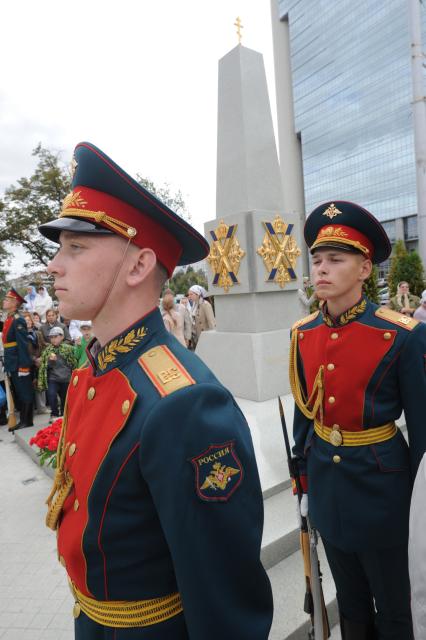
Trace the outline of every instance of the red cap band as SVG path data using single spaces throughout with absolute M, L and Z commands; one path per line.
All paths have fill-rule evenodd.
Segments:
M 11 289 L 5 294 L 5 298 L 6 297 L 12 298 L 21 304 L 25 303 L 25 299 L 13 289 Z
M 114 232 L 131 241 L 141 248 L 151 248 L 155 253 L 159 262 L 166 268 L 169 276 L 171 276 L 175 267 L 178 262 L 182 252 L 182 247 L 175 237 L 162 225 L 158 224 L 153 218 L 113 196 L 84 186 L 76 186 L 70 194 L 64 200 L 63 207 L 59 217 L 70 217 L 81 218 L 97 224 Z
M 343 225 L 327 225 L 321 228 L 314 243 L 310 247 L 311 251 L 316 247 L 332 243 L 346 244 L 360 251 L 370 259 L 373 259 L 374 249 L 373 245 L 371 242 L 366 236 L 357 230 L 351 227 Z

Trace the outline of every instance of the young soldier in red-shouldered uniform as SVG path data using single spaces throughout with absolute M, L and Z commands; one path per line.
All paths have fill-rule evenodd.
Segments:
M 67 317 L 92 320 L 94 339 L 88 346 L 89 367 L 74 370 L 69 389 L 56 477 L 49 503 L 47 524 L 58 532 L 58 555 L 67 572 L 75 599 L 75 632 L 77 640 L 215 640 L 219 637 L 249 640 L 267 640 L 272 618 L 271 586 L 259 559 L 263 520 L 263 501 L 249 428 L 233 397 L 195 355 L 186 349 L 165 328 L 157 305 L 163 284 L 178 264 L 187 264 L 204 258 L 209 246 L 197 232 L 141 186 L 97 148 L 86 142 L 76 146 L 72 192 L 65 200 L 59 219 L 41 226 L 41 233 L 62 245 L 47 269 L 53 274 L 61 312 Z
M 362 295 L 362 284 L 371 272 L 373 262 L 380 263 L 390 255 L 391 247 L 383 227 L 368 211 L 351 202 L 335 201 L 318 206 L 308 218 L 305 227 L 305 239 L 313 255 L 312 278 L 317 296 L 323 301 L 322 309 L 298 322 L 292 329 L 290 377 L 296 404 L 294 425 L 295 453 L 298 457 L 306 494 L 301 501 L 301 508 L 321 534 L 336 586 L 343 640 L 410 640 L 413 636 L 411 619 L 407 553 L 409 508 L 413 477 L 426 447 L 424 408 L 426 393 L 426 326 L 404 315 L 373 304 Z M 395 422 L 404 410 L 409 440 L 409 447 Z
M 26 301 L 15 289 L 11 288 L 5 295 L 3 302 L 3 308 L 7 313 L 7 317 L 4 323 L 2 334 L 2 338 L 4 349 L 4 366 L 5 372 L 10 378 L 19 403 L 20 415 L 20 421 L 14 426 L 9 426 L 9 432 L 33 425 L 33 401 L 34 391 L 31 378 L 32 359 L 29 351 L 28 332 L 25 319 L 17 313 L 18 308 Z

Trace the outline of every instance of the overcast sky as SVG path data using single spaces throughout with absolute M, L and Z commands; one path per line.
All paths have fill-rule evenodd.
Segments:
M 217 95 L 218 60 L 238 44 L 234 22 L 238 15 L 243 20 L 243 44 L 264 54 L 272 109 L 274 113 L 272 39 L 269 0 L 217 0 L 210 2 L 191 0 L 77 0 L 67 4 L 51 0 L 2 3 L 2 35 L 0 41 L 1 76 L 0 83 L 0 191 L 20 177 L 29 175 L 35 164 L 30 152 L 40 141 L 45 147 L 63 151 L 63 159 L 69 161 L 76 142 L 87 140 L 96 144 L 133 176 L 137 172 L 159 183 L 169 182 L 173 188 L 182 190 L 194 225 L 203 232 L 203 222 L 215 218 Z M 17 254 L 10 274 L 19 275 L 22 255 Z

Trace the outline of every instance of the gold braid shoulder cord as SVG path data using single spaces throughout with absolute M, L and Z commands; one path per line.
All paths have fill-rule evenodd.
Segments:
M 311 394 L 306 401 L 306 395 L 302 387 L 298 370 L 297 356 L 298 354 L 298 329 L 293 329 L 291 339 L 289 363 L 289 377 L 291 389 L 294 397 L 295 402 L 304 416 L 313 421 L 319 412 L 321 426 L 323 423 L 323 409 L 324 387 L 324 365 L 320 366 L 314 381 Z
M 69 443 L 65 446 L 67 419 L 67 404 L 65 404 L 61 435 L 59 440 L 57 452 L 57 467 L 53 484 L 52 489 L 46 501 L 48 507 L 48 511 L 46 517 L 46 526 L 56 531 L 63 505 L 73 486 L 74 482 L 70 474 L 64 468 L 65 458 Z

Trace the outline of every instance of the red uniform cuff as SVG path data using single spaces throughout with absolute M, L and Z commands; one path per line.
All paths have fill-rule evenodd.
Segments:
M 306 475 L 300 475 L 299 477 L 302 490 L 303 493 L 308 493 L 308 479 Z M 291 481 L 292 483 L 293 495 L 296 495 L 297 493 L 296 483 L 294 478 L 292 478 Z

